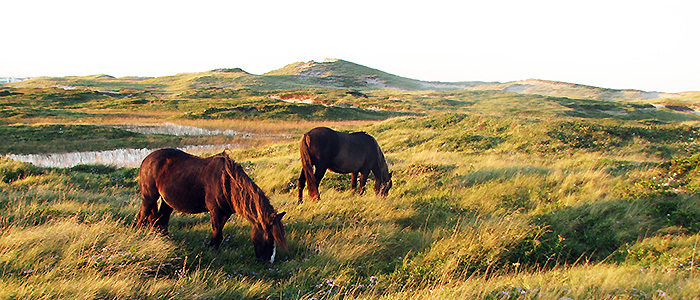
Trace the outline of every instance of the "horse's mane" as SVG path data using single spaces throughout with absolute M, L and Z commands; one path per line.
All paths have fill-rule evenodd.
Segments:
M 379 164 L 380 170 L 382 174 L 381 175 L 377 174 L 374 176 L 381 177 L 383 178 L 376 178 L 381 181 L 385 181 L 389 175 L 388 165 L 386 161 L 386 159 L 381 148 L 376 140 L 372 137 L 376 146 L 377 150 L 378 159 L 377 163 Z
M 273 206 L 270 204 L 269 199 L 264 193 L 246 173 L 240 165 L 223 152 L 219 155 L 224 160 L 224 170 L 222 173 L 222 187 L 224 195 L 235 212 L 252 223 L 259 224 L 267 231 L 267 227 L 273 225 L 274 217 L 277 213 Z M 275 240 L 283 249 L 286 249 L 286 242 L 283 229 L 279 226 L 273 226 L 272 232 Z

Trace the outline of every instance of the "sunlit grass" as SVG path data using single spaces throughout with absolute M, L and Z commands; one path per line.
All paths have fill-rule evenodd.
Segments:
M 700 228 L 697 129 L 690 125 L 603 121 L 491 117 L 482 115 L 447 114 L 422 117 L 403 117 L 376 123 L 259 122 L 222 120 L 184 121 L 176 124 L 216 130 L 230 129 L 274 138 L 227 151 L 267 194 L 276 210 L 288 212 L 284 217 L 289 249 L 280 253 L 274 265 L 261 265 L 255 261 L 248 222 L 234 215 L 224 229 L 224 241 L 219 252 L 207 247 L 211 226 L 207 215 L 172 214 L 169 237 L 131 227 L 139 204 L 136 169 L 83 164 L 72 168 L 42 168 L 1 158 L 0 163 L 0 298 L 54 299 L 59 298 L 132 298 L 345 299 L 560 299 L 605 298 L 692 299 L 698 292 L 697 241 Z M 349 176 L 328 172 L 321 185 L 321 202 L 306 201 L 297 205 L 298 140 L 303 132 L 320 124 L 348 131 L 364 130 L 375 136 L 385 151 L 395 184 L 387 198 L 376 197 L 370 187 L 361 195 L 350 190 Z
M 608 228 L 643 239 L 636 246 L 634 237 L 627 248 L 634 256 L 616 262 L 569 263 L 567 258 L 552 257 L 548 265 L 545 256 L 564 246 L 555 243 L 569 241 L 572 229 L 545 226 L 537 217 L 554 212 L 557 217 L 605 214 L 619 197 L 617 190 L 631 179 L 611 168 L 610 162 L 591 155 L 541 157 L 522 154 L 499 154 L 467 155 L 456 152 L 426 151 L 391 153 L 386 154 L 395 172 L 395 186 L 388 198 L 377 198 L 371 191 L 361 196 L 349 190 L 346 177 L 330 174 L 322 187 L 322 201 L 297 205 L 294 181 L 298 174 L 295 142 L 230 152 L 268 193 L 277 210 L 287 212 L 285 220 L 290 248 L 273 267 L 260 266 L 252 260 L 248 223 L 235 216 L 225 228 L 226 239 L 219 253 L 207 248 L 209 227 L 207 215 L 186 216 L 177 212 L 172 218 L 170 239 L 130 227 L 138 205 L 135 187 L 124 188 L 110 180 L 118 169 L 95 169 L 91 172 L 34 169 L 10 161 L 4 170 L 28 169 L 23 175 L 2 185 L 3 229 L 1 239 L 3 297 L 38 298 L 196 298 L 343 298 L 347 296 L 363 299 L 438 299 L 449 298 L 506 299 L 515 294 L 524 299 L 558 297 L 633 297 L 640 294 L 684 298 L 695 292 L 697 264 L 692 262 L 697 235 L 688 239 L 654 237 L 653 232 L 632 232 L 624 226 Z M 627 215 L 648 219 L 650 206 L 617 203 Z M 553 231 L 567 240 L 550 240 Z M 683 270 L 673 258 L 678 258 L 688 266 Z

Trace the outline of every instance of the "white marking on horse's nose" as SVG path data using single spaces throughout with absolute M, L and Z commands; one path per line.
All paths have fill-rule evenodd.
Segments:
M 270 264 L 274 263 L 275 258 L 276 254 L 276 250 L 277 246 L 276 242 L 273 242 L 273 250 L 270 260 Z

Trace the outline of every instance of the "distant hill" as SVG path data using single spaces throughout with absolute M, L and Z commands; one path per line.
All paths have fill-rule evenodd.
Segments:
M 145 90 L 152 92 L 172 93 L 190 89 L 215 88 L 265 90 L 303 89 L 323 88 L 328 89 L 353 89 L 357 90 L 390 89 L 407 91 L 420 90 L 461 90 L 498 91 L 559 97 L 614 101 L 646 101 L 656 99 L 671 99 L 678 98 L 680 94 L 675 94 L 634 90 L 620 90 L 547 80 L 532 79 L 502 83 L 470 81 L 466 82 L 432 82 L 406 78 L 340 59 L 328 59 L 322 62 L 296 62 L 261 75 L 251 74 L 239 68 L 222 68 L 204 72 L 179 74 L 154 78 L 134 77 L 115 78 L 105 74 L 79 77 L 40 77 L 4 85 L 15 87 L 57 87 L 68 89 L 110 90 L 115 91 L 130 89 Z
M 395 75 L 347 61 L 338 59 L 327 59 L 323 62 L 298 62 L 290 64 L 280 69 L 265 73 L 266 76 L 291 77 L 298 81 L 313 85 L 328 87 L 363 89 L 383 89 L 385 88 L 403 90 L 458 89 L 464 89 L 474 87 L 485 83 L 482 82 L 464 82 L 456 83 L 430 82 L 406 78 Z
M 554 81 L 534 79 L 525 80 L 503 83 L 481 85 L 473 89 L 486 90 L 501 90 L 507 92 L 513 92 L 523 94 L 534 94 L 558 97 L 589 99 L 600 100 L 648 100 L 671 96 L 674 94 L 655 92 L 649 92 L 638 90 L 626 90 L 610 89 L 584 85 Z

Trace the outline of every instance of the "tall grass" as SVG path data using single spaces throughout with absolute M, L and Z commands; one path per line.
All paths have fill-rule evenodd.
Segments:
M 47 168 L 1 159 L 0 169 L 0 298 L 56 299 L 64 298 L 275 299 L 536 299 L 564 298 L 579 299 L 692 299 L 700 293 L 697 244 L 700 228 L 697 129 L 693 124 L 657 123 L 605 119 L 599 122 L 571 118 L 509 117 L 461 114 L 442 114 L 422 117 L 403 117 L 376 123 L 336 123 L 338 129 L 367 131 L 378 139 L 393 172 L 394 186 L 386 198 L 376 197 L 369 188 L 362 196 L 350 190 L 349 176 L 329 173 L 320 185 L 322 201 L 296 204 L 296 180 L 301 169 L 298 159 L 298 139 L 304 128 L 318 123 L 285 124 L 291 138 L 246 148 L 227 151 L 269 196 L 277 211 L 284 211 L 289 251 L 280 253 L 274 265 L 261 265 L 255 261 L 248 222 L 234 216 L 226 225 L 224 242 L 219 252 L 207 247 L 210 230 L 208 215 L 173 214 L 168 238 L 132 227 L 138 206 L 136 169 L 84 164 L 69 168 Z
M 219 272 L 188 264 L 197 263 L 178 253 L 177 244 L 162 237 L 141 231 L 137 231 L 119 222 L 105 220 L 88 223 L 68 219 L 49 222 L 40 227 L 24 228 L 11 227 L 4 230 L 0 243 L 2 249 L 3 281 L 0 298 L 40 299 L 71 298 L 193 298 L 214 296 L 232 298 L 255 296 L 266 283 L 243 279 L 232 285 Z M 225 287 L 220 284 L 226 281 Z

